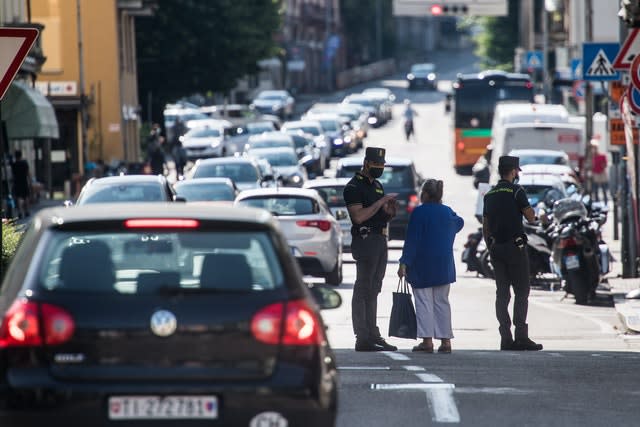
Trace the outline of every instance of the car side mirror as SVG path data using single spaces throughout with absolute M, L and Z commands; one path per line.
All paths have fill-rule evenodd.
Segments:
M 348 213 L 344 210 L 337 210 L 335 214 L 335 218 L 340 221 L 340 220 L 344 220 L 347 219 L 348 215 Z
M 71 207 L 74 206 L 74 202 L 71 200 L 66 200 L 63 202 L 63 206 L 69 208 L 67 207 Z
M 179 196 L 175 196 L 174 198 L 174 202 L 187 202 L 187 199 L 185 197 Z
M 325 285 L 313 284 L 314 285 L 309 285 L 309 289 L 315 301 L 320 309 L 334 309 L 340 307 L 342 303 L 342 299 L 339 293 Z

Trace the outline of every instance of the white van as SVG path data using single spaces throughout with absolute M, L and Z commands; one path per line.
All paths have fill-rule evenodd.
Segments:
M 567 123 L 512 123 L 501 126 L 501 131 L 492 143 L 493 148 L 490 167 L 491 171 L 489 183 L 496 184 L 499 179 L 498 168 L 499 157 L 506 155 L 513 150 L 524 149 L 556 150 L 566 152 L 572 167 L 578 167 L 580 158 L 584 155 L 585 144 L 583 127 L 579 124 Z

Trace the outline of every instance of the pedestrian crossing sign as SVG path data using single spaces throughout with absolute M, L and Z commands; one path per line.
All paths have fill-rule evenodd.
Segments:
M 613 66 L 613 62 L 617 55 L 620 48 L 619 43 L 584 43 L 583 48 L 582 69 L 583 79 L 590 81 L 614 81 L 620 79 L 620 74 Z
M 526 53 L 525 64 L 528 71 L 538 70 L 542 69 L 543 65 L 543 51 L 527 51 Z

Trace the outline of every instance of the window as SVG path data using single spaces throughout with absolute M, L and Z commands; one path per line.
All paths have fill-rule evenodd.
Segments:
M 153 294 L 165 292 L 184 292 L 230 291 L 251 292 L 275 289 L 283 286 L 283 274 L 268 232 L 191 231 L 158 233 L 122 232 L 87 233 L 77 232 L 52 232 L 52 238 L 48 240 L 38 281 L 42 287 L 53 292 L 142 294 Z
M 197 167 L 192 178 L 215 177 L 227 177 L 236 182 L 254 182 L 258 180 L 258 171 L 250 164 L 235 164 L 232 163 L 228 164 L 206 164 Z
M 241 200 L 240 203 L 251 207 L 265 209 L 271 212 L 273 215 L 280 216 L 307 215 L 316 213 L 320 210 L 317 204 L 314 200 L 305 197 L 285 196 L 271 196 L 267 197 L 254 197 Z
M 136 201 L 145 202 L 160 202 L 168 200 L 159 184 L 150 184 L 132 184 L 108 185 L 96 185 L 90 186 L 80 198 L 78 202 L 79 205 L 98 203 L 109 203 L 132 202 Z
M 187 183 L 177 186 L 176 191 L 178 196 L 183 197 L 188 201 L 233 201 L 235 197 L 233 189 L 224 184 L 199 184 L 196 182 L 191 183 Z
M 318 187 L 314 188 L 321 196 L 325 201 L 329 207 L 345 207 L 345 203 L 343 195 L 344 186 L 328 186 L 324 187 Z

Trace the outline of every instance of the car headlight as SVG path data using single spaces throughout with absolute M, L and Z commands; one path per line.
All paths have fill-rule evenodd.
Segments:
M 430 73 L 428 76 L 428 80 L 435 80 L 436 76 L 434 73 Z
M 220 141 L 219 140 L 215 140 L 210 143 L 210 145 L 212 148 L 216 148 L 220 145 Z
M 334 144 L 337 145 L 342 145 L 343 143 L 343 139 L 341 138 L 335 138 L 333 141 Z
M 409 80 L 413 80 L 415 77 L 414 75 L 410 73 L 410 74 L 407 75 L 407 79 Z
M 290 181 L 295 184 L 297 184 L 301 182 L 302 180 L 302 178 L 298 175 L 294 175 L 290 177 Z
M 373 124 L 377 123 L 377 118 L 375 117 L 369 117 L 367 121 L 368 121 L 368 123 L 373 125 Z
M 271 108 L 273 112 L 277 111 L 283 107 L 280 105 L 273 105 Z

